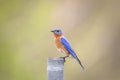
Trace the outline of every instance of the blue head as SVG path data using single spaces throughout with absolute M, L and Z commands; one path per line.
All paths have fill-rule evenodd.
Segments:
M 62 35 L 63 33 L 61 29 L 60 28 L 56 28 L 51 31 L 52 32 L 57 35 Z

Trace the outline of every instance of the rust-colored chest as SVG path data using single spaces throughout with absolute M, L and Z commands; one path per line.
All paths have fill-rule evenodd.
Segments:
M 55 43 L 59 51 L 63 52 L 64 54 L 65 52 L 68 57 L 69 53 L 65 48 L 63 44 L 61 42 L 61 38 L 59 37 L 57 38 L 55 38 Z
M 55 43 L 58 49 L 64 46 L 61 44 L 61 41 L 59 37 L 57 38 L 55 38 Z
M 55 43 L 57 47 L 60 52 L 65 53 L 65 57 L 66 55 L 69 56 L 70 54 L 64 46 L 61 41 L 61 38 L 65 36 L 61 35 L 58 35 L 54 33 L 55 40 L 54 38 L 55 42 Z

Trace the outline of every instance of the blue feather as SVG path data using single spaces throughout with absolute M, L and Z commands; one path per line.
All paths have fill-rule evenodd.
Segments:
M 76 55 L 69 42 L 65 37 L 62 37 L 61 40 L 61 42 L 68 51 L 72 56 L 72 57 L 76 58 Z
M 68 40 L 64 37 L 62 37 L 61 40 L 61 42 L 67 50 L 72 56 L 81 66 L 84 70 L 84 68 L 83 65 L 82 65 L 80 60 L 78 58 L 71 46 Z

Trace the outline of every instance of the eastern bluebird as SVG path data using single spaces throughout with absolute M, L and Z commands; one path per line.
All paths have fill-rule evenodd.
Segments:
M 53 32 L 55 39 L 54 38 L 55 42 L 55 43 L 57 47 L 57 48 L 60 52 L 64 54 L 64 58 L 63 56 L 64 60 L 67 56 L 68 58 L 70 54 L 78 63 L 79 63 L 83 70 L 84 68 L 84 67 L 79 59 L 71 46 L 69 42 L 65 37 L 63 34 L 62 30 L 58 28 L 53 29 L 51 32 Z

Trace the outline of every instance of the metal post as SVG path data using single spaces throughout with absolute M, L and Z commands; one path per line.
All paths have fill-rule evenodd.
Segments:
M 64 59 L 62 58 L 48 58 L 47 65 L 47 74 L 48 80 L 64 80 Z

